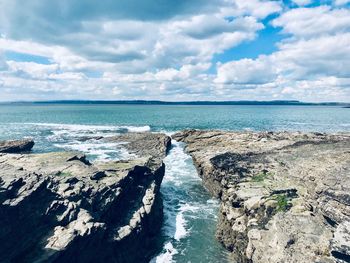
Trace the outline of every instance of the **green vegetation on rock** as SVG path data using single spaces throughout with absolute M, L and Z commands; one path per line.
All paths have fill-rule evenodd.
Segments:
M 68 176 L 66 177 L 71 176 L 72 176 L 72 173 L 70 172 L 59 172 L 59 174 L 57 175 L 62 176 Z
M 262 182 L 269 177 L 270 177 L 274 174 L 270 173 L 262 172 L 252 177 L 252 181 L 255 182 Z
M 287 211 L 288 207 L 288 199 L 286 195 L 282 194 L 279 194 L 275 196 L 275 200 L 277 201 L 277 206 L 276 208 L 277 212 L 283 212 Z

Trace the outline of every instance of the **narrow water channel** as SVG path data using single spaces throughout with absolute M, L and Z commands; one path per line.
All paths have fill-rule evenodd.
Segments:
M 163 251 L 152 260 L 151 263 L 186 262 L 190 262 L 194 263 L 201 262 L 226 262 L 226 252 L 217 241 L 215 238 L 215 233 L 218 209 L 219 203 L 212 198 L 202 185 L 190 156 L 184 152 L 184 144 L 174 141 L 172 141 L 172 148 L 164 161 L 166 166 L 166 171 L 161 190 L 164 202 L 164 212 L 165 216 L 164 223 L 162 230 L 162 236 L 164 244 Z

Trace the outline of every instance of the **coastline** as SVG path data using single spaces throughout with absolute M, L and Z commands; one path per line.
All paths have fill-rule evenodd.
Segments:
M 173 138 L 185 142 L 187 151 L 192 157 L 204 185 L 221 203 L 216 237 L 232 254 L 233 259 L 240 262 L 348 262 L 350 247 L 349 240 L 350 210 L 349 196 L 350 188 L 350 137 L 349 133 L 329 135 L 324 133 L 250 132 L 233 132 L 188 130 L 175 134 Z
M 138 156 L 128 160 L 112 161 L 98 161 L 90 162 L 82 153 L 69 151 L 33 154 L 18 147 L 14 151 L 13 144 L 26 145 L 26 141 L 13 141 L 4 145 L 0 154 L 0 222 L 2 229 L 0 233 L 0 262 L 148 262 L 159 247 L 156 243 L 163 219 L 163 205 L 160 193 L 160 187 L 165 171 L 165 166 L 162 161 L 170 147 L 170 138 L 164 135 L 151 133 L 142 134 L 135 133 L 121 139 L 132 144 L 128 150 L 136 151 Z M 110 139 L 116 141 L 121 138 L 116 136 Z M 142 135 L 142 144 L 138 143 Z
M 238 132 L 214 130 L 185 130 L 172 135 L 172 139 L 186 144 L 184 149 L 191 157 L 204 186 L 220 203 L 217 225 L 216 238 L 230 253 L 229 258 L 235 262 L 346 262 L 349 257 L 349 239 L 350 205 L 349 200 L 350 180 L 348 172 L 350 168 L 350 133 L 344 132 L 335 134 L 296 132 Z M 55 262 L 59 259 L 69 261 L 67 256 L 87 245 L 97 242 L 107 249 L 94 255 L 94 262 L 100 262 L 104 258 L 112 259 L 116 262 L 146 262 L 154 257 L 162 244 L 150 245 L 158 239 L 163 222 L 163 207 L 159 192 L 162 180 L 167 170 L 163 163 L 171 148 L 170 137 L 161 134 L 145 132 L 128 132 L 117 136 L 97 137 L 80 137 L 81 140 L 104 141 L 112 145 L 124 143 L 131 161 L 109 161 L 89 163 L 84 156 L 67 152 L 43 154 L 1 153 L 2 204 L 0 209 L 3 214 L 9 205 L 28 214 L 24 217 L 27 221 L 36 213 L 31 206 L 20 206 L 28 200 L 32 200 L 38 189 L 47 189 L 39 196 L 57 196 L 42 207 L 52 210 L 50 203 L 60 201 L 65 208 L 46 213 L 42 212 L 39 222 L 63 218 L 55 227 L 54 236 L 47 238 L 47 229 L 37 233 L 42 241 L 38 243 L 28 228 L 22 231 L 38 244 L 37 251 L 50 249 L 45 254 L 39 253 L 46 262 Z M 89 216 L 79 211 L 81 202 L 87 200 L 83 190 L 75 185 L 94 183 L 91 187 L 102 194 L 106 180 L 114 185 L 117 192 L 127 189 L 131 193 L 140 186 L 146 190 L 140 198 L 133 194 L 124 195 L 123 200 L 133 203 L 137 200 L 149 200 L 152 213 L 131 218 L 129 223 L 117 231 L 120 238 L 112 242 L 106 237 L 112 235 L 116 218 L 123 218 L 122 214 L 134 214 L 139 210 L 127 210 L 125 206 L 118 206 L 118 195 L 111 195 L 116 211 L 125 211 L 120 214 L 113 212 L 109 220 L 102 220 L 104 212 L 98 216 L 85 208 Z M 122 183 L 119 178 L 131 179 L 142 178 L 147 174 L 150 181 L 141 179 L 136 185 Z M 7 256 L 12 257 L 25 253 L 30 263 L 35 254 L 19 250 Z M 19 227 L 8 222 L 15 221 L 9 217 L 2 217 L 8 223 L 9 234 Z M 176 240 L 188 234 L 184 230 L 173 234 Z M 54 253 L 50 248 L 59 241 L 61 245 Z M 163 244 L 167 252 L 175 249 L 168 244 Z M 171 176 L 177 176 L 180 171 L 175 166 Z M 180 155 L 175 155 L 169 161 L 174 163 Z M 119 253 L 133 253 L 133 257 L 128 257 Z M 18 243 L 17 235 L 12 235 L 13 241 Z M 68 173 L 62 182 L 59 176 Z M 185 220 L 180 217 L 181 213 L 176 216 L 176 220 Z M 134 235 L 130 229 L 140 229 Z M 60 188 L 67 186 L 65 191 L 55 190 Z M 114 245 L 123 240 L 125 245 Z M 84 227 L 73 230 L 82 223 Z M 10 238 L 2 235 L 2 240 Z M 145 197 L 152 192 L 152 197 Z M 136 227 L 140 222 L 142 227 Z M 101 207 L 107 209 L 106 204 Z

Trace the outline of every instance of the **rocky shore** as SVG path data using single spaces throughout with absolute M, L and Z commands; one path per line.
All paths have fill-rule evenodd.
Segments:
M 170 138 L 162 134 L 142 133 L 116 136 L 108 139 L 126 142 L 126 148 L 137 155 L 131 160 L 90 163 L 84 155 L 74 152 L 61 152 L 37 154 L 19 153 L 29 151 L 31 147 L 21 141 L 1 142 L 0 149 L 8 148 L 0 153 L 0 262 L 141 262 L 148 262 L 156 248 L 155 239 L 161 226 L 163 215 L 161 197 L 159 191 L 165 168 L 162 161 L 170 147 Z
M 176 140 L 186 142 L 186 150 L 192 157 L 204 185 L 212 195 L 218 198 L 221 202 L 216 237 L 231 252 L 234 262 L 257 262 L 261 263 L 282 262 L 350 262 L 350 134 L 327 135 L 322 133 L 254 132 L 235 132 L 187 130 L 171 136 Z
M 171 138 L 165 135 L 154 133 L 127 133 L 111 137 L 87 138 L 83 140 L 103 140 L 124 147 L 134 158 L 127 160 L 100 162 L 91 162 L 80 152 L 58 152 L 37 154 L 29 153 L 35 142 L 29 139 L 24 140 L 0 142 L 0 262 L 124 262 L 148 262 L 158 249 L 157 239 L 163 218 L 163 206 L 159 190 L 165 171 L 163 160 L 171 146 Z M 174 139 L 185 143 L 187 152 L 191 155 L 203 184 L 211 194 L 220 200 L 220 207 L 216 237 L 231 253 L 233 262 L 254 263 L 300 262 L 339 263 L 350 262 L 350 134 L 338 134 L 274 132 L 236 132 L 187 130 L 173 135 Z

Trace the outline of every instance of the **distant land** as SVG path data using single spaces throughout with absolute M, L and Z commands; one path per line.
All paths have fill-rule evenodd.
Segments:
M 350 103 L 340 102 L 322 102 L 318 103 L 308 102 L 303 102 L 295 100 L 283 100 L 261 101 L 250 101 L 246 100 L 238 101 L 170 101 L 148 100 L 54 100 L 50 101 L 28 101 L 6 102 L 0 102 L 0 104 L 13 104 L 17 105 L 24 104 L 84 104 L 109 104 L 132 105 L 284 105 L 307 106 L 339 106 L 348 108 L 350 107 Z

